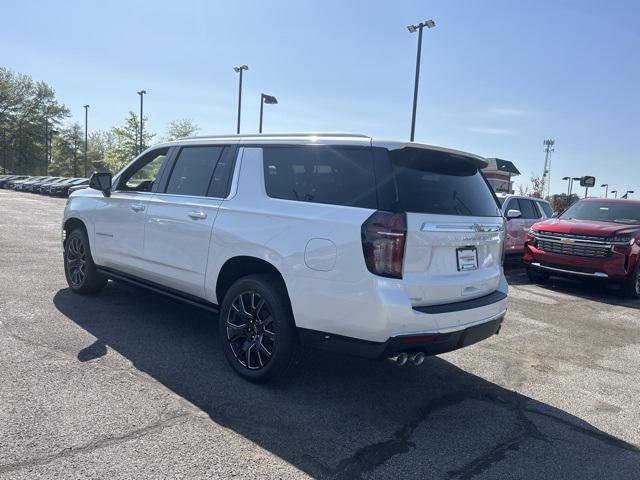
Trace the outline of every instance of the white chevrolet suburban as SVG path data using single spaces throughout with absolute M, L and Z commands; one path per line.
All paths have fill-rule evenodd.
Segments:
M 439 354 L 472 344 L 497 333 L 507 310 L 507 285 L 502 266 L 505 226 L 497 200 L 480 170 L 487 162 L 469 153 L 415 143 L 380 141 L 358 134 L 285 134 L 273 135 L 187 138 L 149 148 L 112 178 L 110 173 L 94 173 L 89 188 L 74 192 L 66 205 L 62 228 L 65 273 L 70 289 L 81 294 L 99 292 L 109 279 L 132 283 L 219 313 L 219 336 L 226 358 L 239 375 L 254 382 L 272 380 L 285 371 L 300 344 L 372 358 L 393 358 L 399 364 L 421 364 L 425 355 Z

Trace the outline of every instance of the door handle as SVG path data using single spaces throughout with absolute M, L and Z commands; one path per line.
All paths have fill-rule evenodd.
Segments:
M 135 212 L 140 212 L 145 210 L 145 206 L 141 204 L 134 204 L 130 205 L 131 210 Z
M 207 218 L 207 214 L 205 212 L 201 211 L 192 211 L 188 213 L 188 216 L 193 219 L 196 220 L 206 219 Z

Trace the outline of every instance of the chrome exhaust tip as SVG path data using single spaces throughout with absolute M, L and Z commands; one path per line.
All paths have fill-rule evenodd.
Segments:
M 421 366 L 425 359 L 425 355 L 422 351 L 412 355 L 409 359 L 409 360 L 413 366 Z
M 393 357 L 389 357 L 389 361 L 390 360 L 396 364 L 396 365 L 401 367 L 406 365 L 409 360 L 409 355 L 405 352 L 403 352 Z

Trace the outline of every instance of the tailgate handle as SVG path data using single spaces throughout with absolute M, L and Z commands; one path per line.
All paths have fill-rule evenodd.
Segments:
M 480 233 L 493 232 L 502 232 L 504 227 L 500 224 L 486 223 L 470 223 L 448 224 L 424 223 L 421 228 L 422 231 L 429 232 L 447 232 L 451 233 L 468 232 Z

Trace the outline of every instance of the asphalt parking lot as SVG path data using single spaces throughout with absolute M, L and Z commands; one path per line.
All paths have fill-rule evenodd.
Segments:
M 218 344 L 214 316 L 193 307 L 113 282 L 99 296 L 83 297 L 69 293 L 63 274 L 59 224 L 65 200 L 0 190 L 0 479 L 47 478 L 227 478 L 418 479 L 639 478 L 640 465 L 640 302 L 626 301 L 613 290 L 560 279 L 543 287 L 529 284 L 520 266 L 509 266 L 510 310 L 500 335 L 465 350 L 429 358 L 419 369 L 310 351 L 303 353 L 288 378 L 273 386 L 255 386 L 238 378 L 226 363 Z

